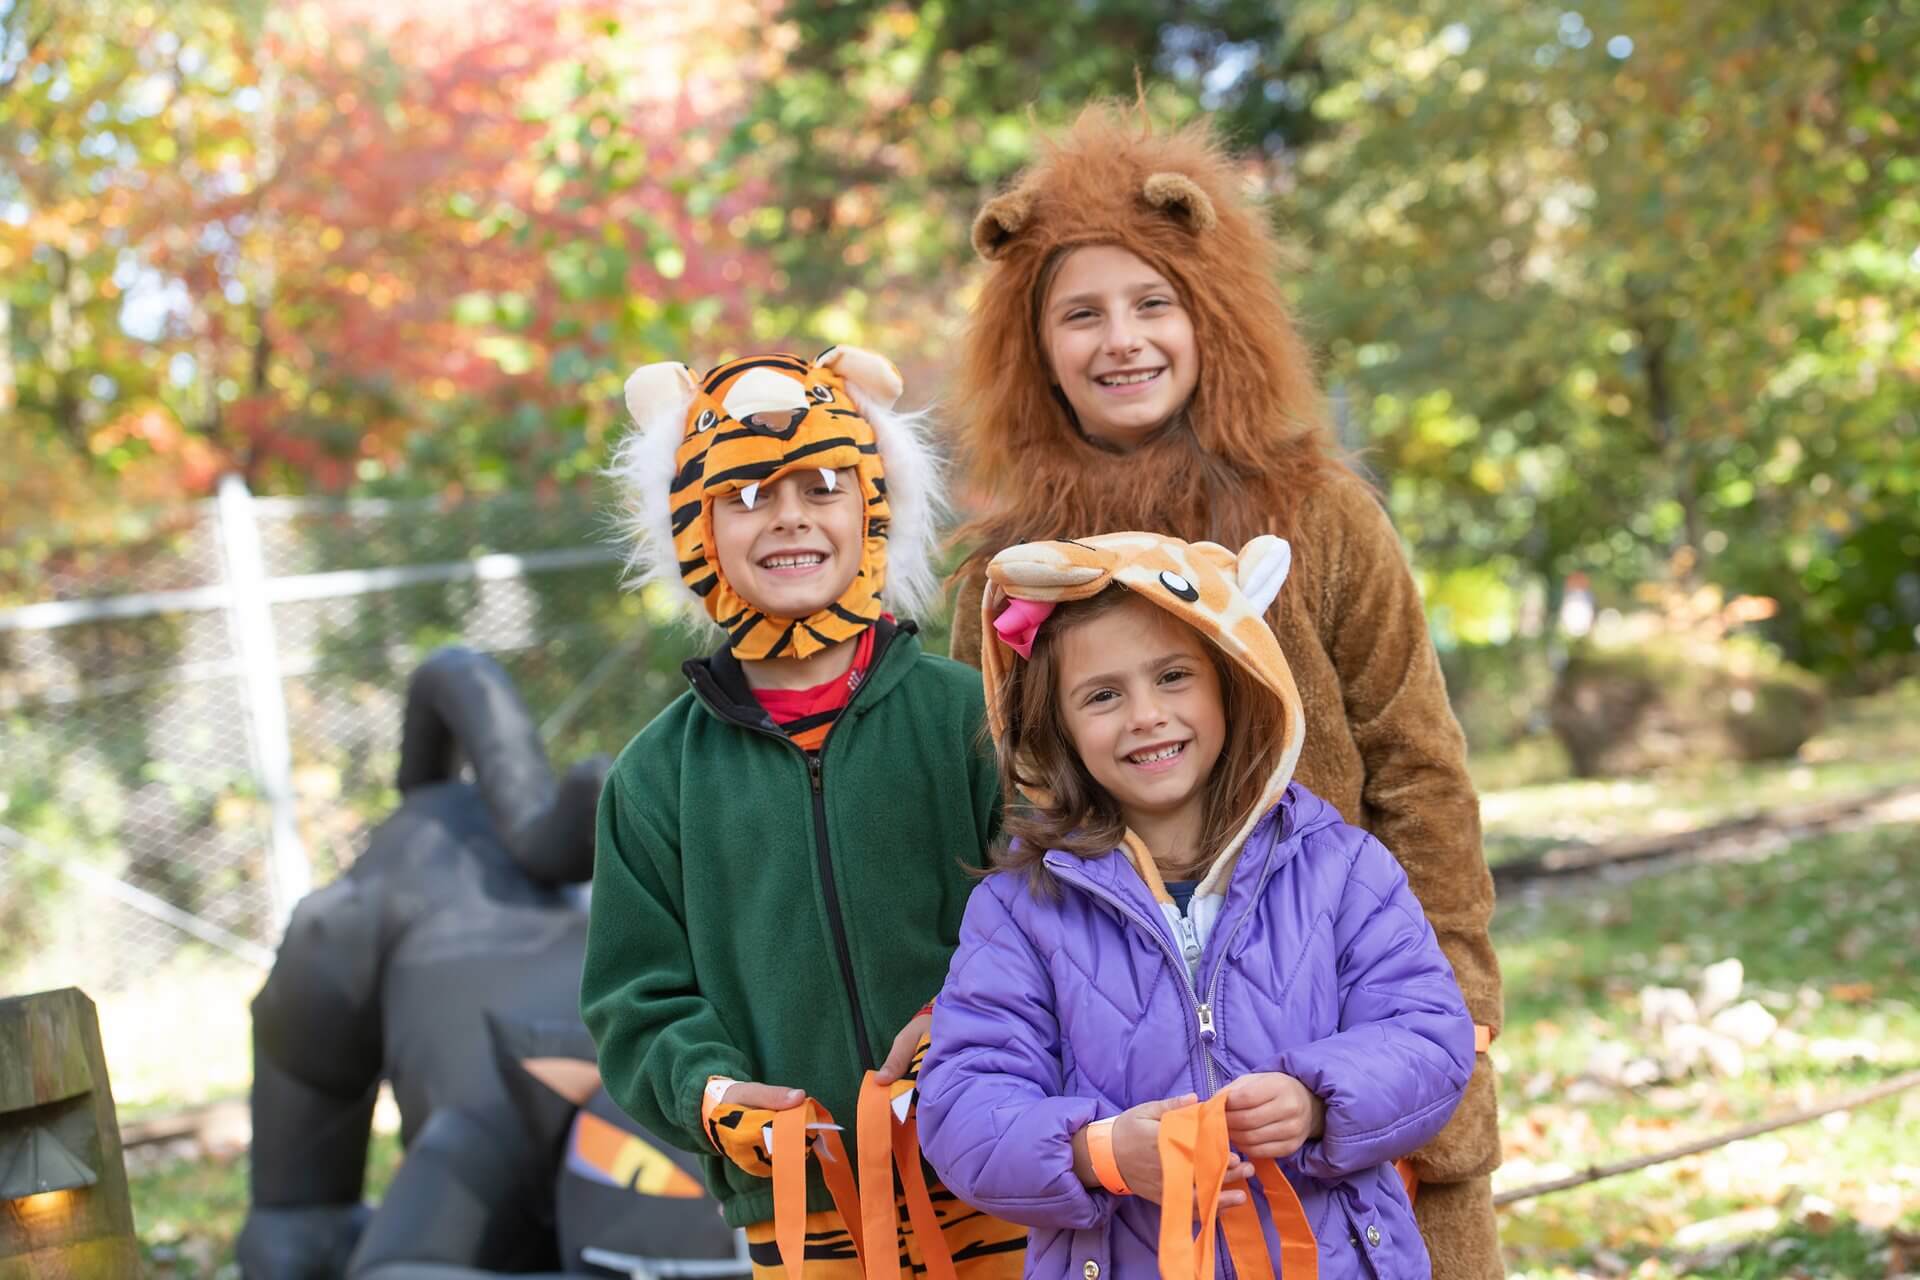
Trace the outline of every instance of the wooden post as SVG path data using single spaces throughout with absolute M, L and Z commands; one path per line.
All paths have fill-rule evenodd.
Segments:
M 138 1275 L 140 1263 L 117 1120 L 93 1001 L 76 988 L 0 1000 L 0 1280 L 117 1280 Z

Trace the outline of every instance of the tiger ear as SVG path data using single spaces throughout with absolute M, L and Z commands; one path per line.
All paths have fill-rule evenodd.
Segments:
M 1235 576 L 1240 590 L 1256 613 L 1265 614 L 1271 606 L 1289 574 L 1291 565 L 1291 549 L 1288 541 L 1272 535 L 1260 535 L 1245 545 L 1238 556 Z
M 1192 230 L 1203 232 L 1212 230 L 1218 223 L 1217 214 L 1210 198 L 1192 179 L 1180 173 L 1160 172 L 1149 176 L 1143 185 L 1142 194 L 1146 201 L 1156 208 L 1184 218 Z
M 903 379 L 891 362 L 875 353 L 857 347 L 842 345 L 830 349 L 817 360 L 815 364 L 838 373 L 852 391 L 868 403 L 876 404 L 882 409 L 892 409 L 904 391 Z
M 634 422 L 642 425 L 669 416 L 682 419 L 696 397 L 696 388 L 691 372 L 686 365 L 678 362 L 659 362 L 638 368 L 627 379 L 624 392 L 625 402 Z
M 1027 191 L 1017 189 L 992 198 L 982 207 L 973 224 L 971 236 L 973 246 L 982 259 L 993 262 L 1003 255 L 1013 240 L 1026 225 L 1032 213 L 1032 197 Z

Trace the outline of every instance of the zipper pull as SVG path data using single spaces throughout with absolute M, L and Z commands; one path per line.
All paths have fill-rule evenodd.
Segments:
M 1209 1004 L 1203 1002 L 1196 1005 L 1196 1010 L 1199 1021 L 1200 1032 L 1202 1039 L 1211 1042 L 1216 1035 L 1212 1011 Z
M 821 764 L 818 754 L 808 754 L 808 767 L 812 789 L 816 794 L 822 791 Z
M 1190 919 L 1183 915 L 1178 923 L 1184 957 L 1190 969 L 1198 965 L 1201 954 L 1201 950 L 1196 931 Z

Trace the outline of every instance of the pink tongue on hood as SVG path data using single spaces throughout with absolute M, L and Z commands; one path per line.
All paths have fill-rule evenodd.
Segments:
M 1009 600 L 1006 606 L 993 620 L 994 630 L 1006 644 L 1024 659 L 1031 659 L 1033 645 L 1039 629 L 1056 606 L 1051 602 L 1034 601 L 1015 598 Z

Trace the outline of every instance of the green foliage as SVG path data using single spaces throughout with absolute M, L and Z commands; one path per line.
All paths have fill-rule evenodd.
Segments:
M 1258 0 L 1221 0 L 1201 6 L 1174 6 L 1147 0 L 1036 4 L 1013 0 L 941 0 L 910 6 L 890 0 L 809 0 L 787 6 L 763 38 L 779 69 L 760 84 L 720 164 L 758 186 L 757 207 L 743 222 L 779 268 L 778 300 L 765 317 L 772 328 L 825 324 L 836 341 L 867 325 L 886 330 L 902 356 L 941 340 L 908 313 L 940 307 L 971 255 L 967 235 L 975 209 L 1001 181 L 1033 157 L 1037 133 L 1071 118 L 1092 96 L 1135 96 L 1137 75 L 1159 119 L 1181 119 L 1209 109 L 1238 143 L 1261 150 L 1299 143 L 1313 127 L 1308 107 L 1324 76 L 1315 50 L 1292 34 L 1289 6 Z
M 230 467 L 264 493 L 351 489 L 380 495 L 584 489 L 621 424 L 624 373 L 655 358 L 717 359 L 753 345 L 876 344 L 906 365 L 915 398 L 936 390 L 967 295 L 967 228 L 977 205 L 1092 95 L 1143 95 L 1161 122 L 1213 112 L 1230 138 L 1265 162 L 1287 229 L 1307 246 L 1295 288 L 1354 443 L 1380 474 L 1430 587 L 1443 644 L 1496 645 L 1573 570 L 1591 574 L 1603 606 L 1671 574 L 1779 600 L 1769 633 L 1799 662 L 1869 687 L 1907 670 L 1920 646 L 1920 259 L 1920 1 L 1844 0 L 1829 7 L 1605 0 L 1574 9 L 1527 0 L 1163 4 L 1146 1 L 722 4 L 695 30 L 643 0 L 498 0 L 491 23 L 464 22 L 461 5 L 280 7 L 195 0 L 0 0 L 0 503 L 61 525 L 112 526 L 125 506 L 201 494 Z
M 1296 23 L 1327 64 L 1332 86 L 1314 105 L 1330 136 L 1303 158 L 1288 206 L 1318 248 L 1304 298 L 1331 343 L 1332 368 L 1423 560 L 1439 566 L 1505 562 L 1552 585 L 1576 568 L 1591 572 L 1607 594 L 1660 575 L 1684 548 L 1677 570 L 1783 601 L 1777 633 L 1797 658 L 1831 668 L 1920 646 L 1920 579 L 1910 571 L 1920 433 L 1910 388 L 1920 357 L 1913 140 L 1920 115 L 1920 6 L 1906 2 L 1811 8 L 1618 0 L 1571 9 L 1503 0 L 1405 6 L 1303 5 Z

